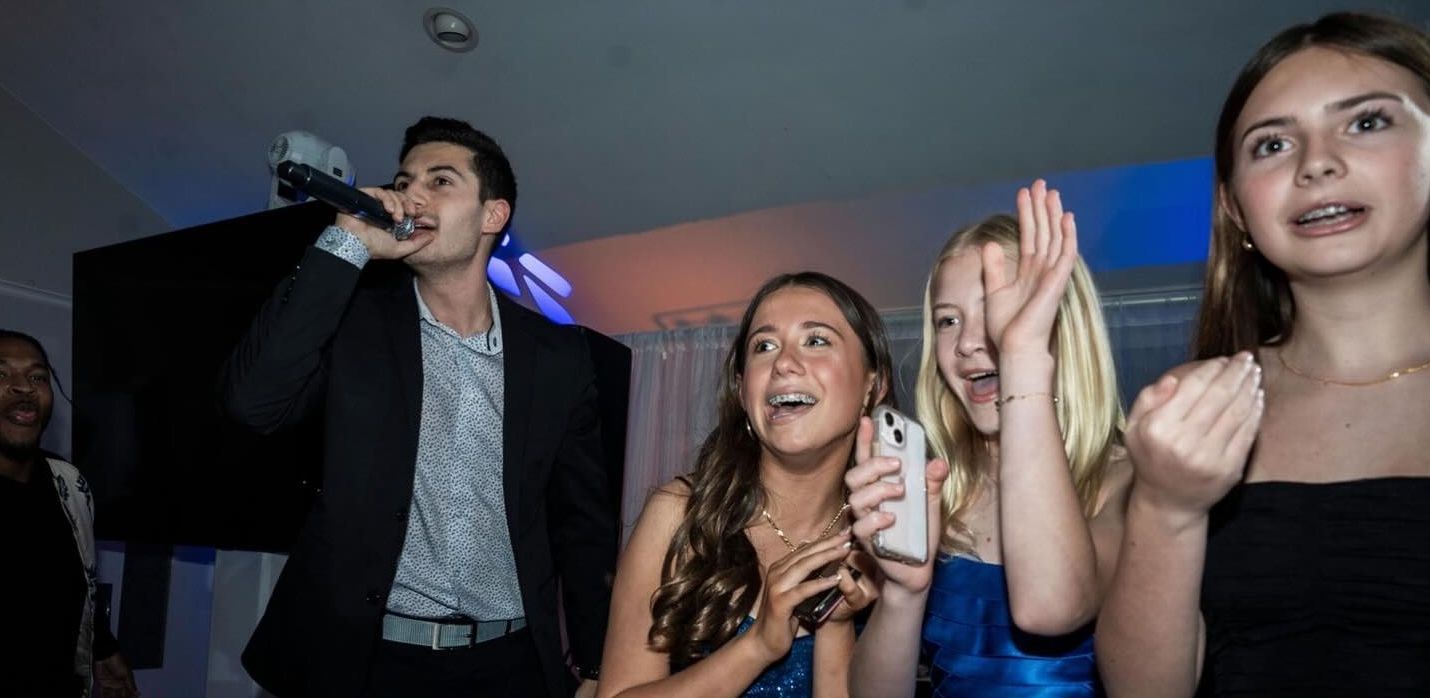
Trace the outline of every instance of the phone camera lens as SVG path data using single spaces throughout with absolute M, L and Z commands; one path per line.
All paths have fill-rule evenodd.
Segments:
M 890 426 L 894 426 L 895 420 L 893 414 L 886 412 L 884 418 L 886 425 Z
M 893 433 L 894 440 L 896 444 L 903 444 L 903 434 L 901 430 L 895 429 Z

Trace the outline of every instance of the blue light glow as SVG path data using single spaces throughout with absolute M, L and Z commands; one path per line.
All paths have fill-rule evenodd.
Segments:
M 1061 191 L 1065 201 L 1071 202 L 1077 218 L 1080 250 L 1093 271 L 1124 269 L 1143 266 L 1184 264 L 1204 261 L 1207 252 L 1211 217 L 1212 162 L 1208 157 L 1191 160 L 1119 167 L 1065 174 L 1052 178 L 1050 183 Z
M 574 321 L 568 312 L 553 298 L 542 289 L 531 276 L 523 276 L 526 285 L 537 305 L 546 316 L 553 321 L 562 324 L 572 324 Z
M 563 297 L 569 297 L 572 290 L 570 283 L 561 275 L 530 253 L 526 253 L 520 256 L 519 261 L 523 267 L 542 281 L 550 288 Z
M 510 265 L 506 262 L 493 256 L 488 265 L 488 277 L 494 285 L 511 295 L 518 297 L 522 294 Z
M 563 324 L 574 324 L 572 316 L 555 297 L 569 298 L 574 288 L 562 275 L 524 248 L 514 228 L 509 229 L 501 244 L 494 251 L 488 266 L 488 276 L 492 283 L 516 299 L 521 299 L 524 294 L 523 287 L 530 293 L 530 297 L 542 314 L 552 321 Z

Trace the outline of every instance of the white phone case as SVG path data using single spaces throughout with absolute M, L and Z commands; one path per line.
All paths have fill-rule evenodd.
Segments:
M 875 552 L 879 556 L 912 564 L 922 564 L 928 560 L 928 548 L 926 482 L 924 475 L 926 463 L 924 430 L 919 423 L 895 410 L 881 405 L 874 410 L 872 417 L 875 424 L 873 451 L 875 455 L 898 457 L 901 461 L 901 472 L 906 491 L 902 497 L 887 500 L 880 505 L 880 510 L 893 513 L 896 519 L 892 527 L 876 533 L 873 540 Z M 896 479 L 890 475 L 884 479 L 893 483 Z

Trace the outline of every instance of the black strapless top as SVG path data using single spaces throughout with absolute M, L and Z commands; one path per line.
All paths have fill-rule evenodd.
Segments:
M 1430 478 L 1396 477 L 1320 484 L 1264 482 L 1238 486 L 1212 510 L 1201 603 L 1207 629 L 1205 662 L 1199 696 L 1430 696 Z

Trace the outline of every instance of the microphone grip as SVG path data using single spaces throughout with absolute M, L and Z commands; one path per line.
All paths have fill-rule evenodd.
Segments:
M 379 200 L 341 181 L 307 165 L 286 161 L 277 166 L 275 170 L 279 178 L 294 188 L 343 212 L 378 225 L 388 230 L 400 241 L 410 237 L 414 229 L 414 220 L 409 217 L 401 221 L 395 221 Z

